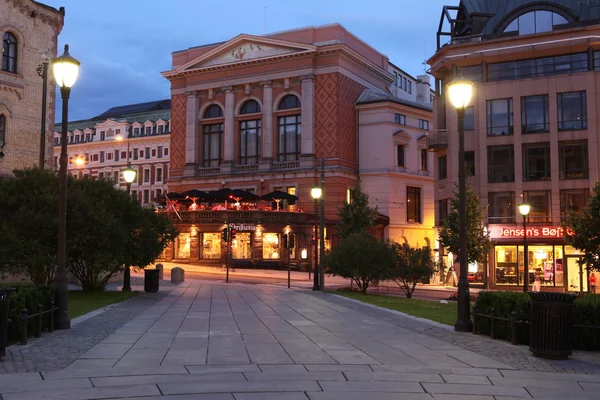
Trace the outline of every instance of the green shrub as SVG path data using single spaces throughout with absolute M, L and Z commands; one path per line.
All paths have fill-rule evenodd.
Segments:
M 476 302 L 477 312 L 481 314 L 490 315 L 492 307 L 494 310 L 494 316 L 502 318 L 510 318 L 513 311 L 515 311 L 517 321 L 530 321 L 530 306 L 531 302 L 528 294 L 520 292 L 510 292 L 480 291 Z M 509 322 L 495 320 L 495 332 L 496 338 L 508 340 L 510 341 L 512 336 Z M 517 339 L 520 344 L 529 344 L 529 324 L 517 324 Z M 490 318 L 479 317 L 477 325 L 479 333 L 486 335 L 490 335 Z
M 51 301 L 54 301 L 55 295 L 55 291 L 53 286 L 37 286 L 30 284 L 17 284 L 8 286 L 16 290 L 10 295 L 9 317 L 12 323 L 9 329 L 8 336 L 10 341 L 15 341 L 19 339 L 22 331 L 21 322 L 21 313 L 23 308 L 27 308 L 29 315 L 37 313 L 38 304 L 42 304 L 44 309 L 48 309 Z M 30 319 L 28 323 L 28 333 L 32 335 L 35 331 L 35 319 Z M 47 327 L 47 319 L 44 319 L 43 330 Z
M 587 294 L 575 300 L 575 325 L 600 327 L 600 295 Z M 600 351 L 600 329 L 579 328 L 575 328 L 573 335 L 573 347 L 580 350 L 591 350 Z

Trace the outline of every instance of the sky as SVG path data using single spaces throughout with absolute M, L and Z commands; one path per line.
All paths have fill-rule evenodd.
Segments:
M 160 73 L 171 68 L 171 52 L 200 45 L 228 40 L 242 33 L 259 35 L 308 26 L 317 26 L 336 22 L 388 57 L 393 63 L 414 76 L 425 72 L 424 61 L 436 51 L 436 34 L 443 5 L 455 5 L 459 0 L 304 0 L 300 1 L 280 0 L 232 0 L 226 1 L 184 0 L 41 0 L 46 4 L 57 8 L 64 5 L 66 11 L 64 27 L 59 37 L 58 53 L 62 55 L 64 44 L 70 44 L 70 54 L 81 62 L 80 76 L 72 91 L 69 106 L 69 121 L 91 118 L 115 106 L 170 98 L 169 83 Z M 60 115 L 60 95 L 57 90 L 57 120 Z

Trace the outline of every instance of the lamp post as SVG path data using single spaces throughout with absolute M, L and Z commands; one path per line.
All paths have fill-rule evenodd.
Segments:
M 129 197 L 131 198 L 131 185 L 136 179 L 137 175 L 137 171 L 131 167 L 130 161 L 128 163 L 127 168 L 123 170 L 123 177 L 127 184 L 127 192 Z M 130 266 L 126 264 L 124 271 L 124 281 L 122 291 L 131 291 L 130 276 Z
M 314 200 L 315 210 L 315 223 L 314 227 L 315 241 L 315 261 L 313 271 L 313 291 L 320 291 L 319 279 L 320 281 L 319 266 L 318 237 L 317 225 L 318 205 L 318 201 L 322 196 L 322 190 L 320 186 L 316 186 L 311 189 L 311 196 Z
M 526 225 L 527 221 L 527 217 L 530 211 L 531 207 L 528 203 L 523 203 L 519 205 L 519 213 L 523 216 L 524 236 L 524 273 L 523 288 L 523 292 L 528 292 L 529 280 L 528 250 L 527 237 L 527 229 Z
M 325 209 L 324 196 L 325 174 L 325 162 L 324 157 L 321 161 L 321 180 L 320 213 L 320 261 L 319 266 L 320 290 L 324 290 L 324 268 L 322 264 L 322 260 L 324 260 L 325 252 L 325 226 L 324 221 Z
M 45 159 L 46 135 L 46 124 L 47 102 L 47 95 L 48 73 L 48 67 L 50 60 L 48 54 L 44 52 L 42 56 L 42 63 L 38 66 L 37 71 L 38 75 L 42 78 L 42 111 L 41 120 L 40 143 L 39 166 L 40 169 L 44 169 Z
M 56 315 L 55 324 L 56 329 L 69 329 L 71 324 L 70 320 L 67 313 L 68 307 L 68 290 L 66 268 L 66 255 L 67 181 L 67 164 L 68 158 L 67 151 L 68 129 L 68 104 L 71 88 L 77 80 L 80 63 L 75 59 L 71 57 L 68 51 L 69 46 L 65 45 L 63 55 L 53 60 L 52 65 L 55 79 L 61 90 L 62 104 L 62 123 L 61 146 L 59 177 L 59 203 L 57 267 L 55 280 L 56 300 L 57 311 Z
M 464 121 L 465 109 L 471 100 L 473 89 L 473 84 L 463 79 L 454 79 L 448 86 L 448 92 L 451 103 L 457 109 L 458 123 L 459 144 L 458 161 L 459 185 L 459 253 L 460 275 L 458 286 L 457 311 L 457 320 L 455 324 L 455 331 L 467 332 L 472 330 L 472 323 L 470 317 L 470 302 L 469 283 L 467 278 L 468 272 L 468 266 L 466 220 L 466 185 L 464 139 Z

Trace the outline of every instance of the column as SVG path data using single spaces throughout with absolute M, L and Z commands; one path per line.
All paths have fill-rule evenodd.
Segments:
M 272 81 L 265 81 L 260 83 L 263 88 L 263 110 L 262 133 L 262 147 L 261 154 L 263 160 L 270 161 L 273 156 L 273 106 Z
M 234 102 L 235 98 L 232 86 L 222 88 L 225 93 L 225 113 L 224 136 L 223 146 L 224 150 L 224 163 L 228 164 L 232 164 L 234 160 L 235 139 L 234 135 L 235 131 L 234 126 Z
M 300 77 L 302 85 L 301 102 L 302 121 L 301 144 L 301 156 L 314 156 L 315 152 L 314 131 L 314 76 L 313 74 Z
M 199 139 L 198 128 L 198 121 L 199 99 L 197 92 L 191 92 L 187 94 L 186 121 L 186 142 L 184 176 L 191 176 L 195 175 L 195 172 L 198 165 L 199 155 L 198 153 L 199 149 L 198 143 Z

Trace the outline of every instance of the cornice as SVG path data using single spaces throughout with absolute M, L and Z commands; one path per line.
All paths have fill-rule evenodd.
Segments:
M 38 18 L 41 22 L 53 27 L 56 34 L 60 33 L 64 24 L 64 7 L 59 10 L 54 10 L 47 6 L 43 6 L 30 0 L 3 0 L 7 3 L 20 11 L 24 15 L 33 18 Z

